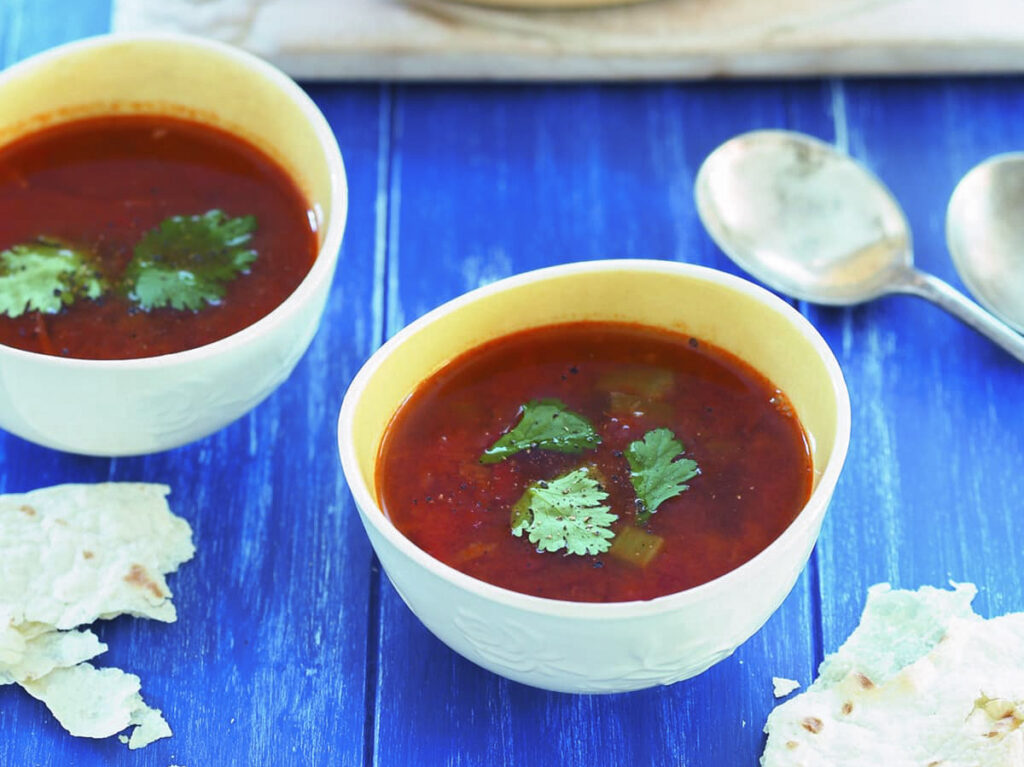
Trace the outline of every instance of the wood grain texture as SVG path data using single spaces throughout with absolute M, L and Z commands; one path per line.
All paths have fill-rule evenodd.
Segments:
M 0 687 L 0 765 L 311 764 L 362 765 L 365 747 L 366 686 L 371 554 L 338 466 L 335 423 L 346 383 L 379 340 L 380 313 L 374 314 L 373 218 L 354 217 L 347 231 L 334 288 L 318 335 L 289 380 L 255 411 L 215 435 L 184 448 L 142 458 L 110 460 L 81 458 L 39 448 L 6 434 L 0 435 L 3 492 L 71 481 L 130 480 L 167 482 L 173 487 L 172 508 L 192 524 L 198 554 L 169 579 L 178 609 L 179 622 L 167 625 L 127 618 L 97 624 L 98 633 L 111 649 L 96 660 L 140 675 L 145 700 L 163 710 L 176 735 L 133 753 L 113 738 L 99 741 L 72 738 L 61 730 L 42 706 L 14 687 Z M 352 206 L 373 210 L 378 151 L 379 88 L 350 88 L 343 94 L 310 89 L 345 141 Z
M 738 131 L 768 125 L 832 134 L 832 91 L 826 82 L 769 86 L 749 84 L 628 87 L 611 86 L 401 87 L 396 90 L 391 168 L 387 311 L 389 334 L 450 297 L 509 274 L 573 260 L 656 257 L 700 263 L 736 271 L 708 242 L 697 220 L 690 188 L 698 166 L 709 150 Z M 382 588 L 376 754 L 379 764 L 482 765 L 755 764 L 763 744 L 762 725 L 773 703 L 770 677 L 781 674 L 808 681 L 816 664 L 814 590 L 807 574 L 766 628 L 731 658 L 701 677 L 663 689 L 610 697 L 567 696 L 532 690 L 481 671 L 447 650 L 419 625 L 389 586 Z
M 834 346 L 848 380 L 853 408 L 853 436 L 848 464 L 819 545 L 825 647 L 833 650 L 857 622 L 867 586 L 883 580 L 905 588 L 945 584 L 949 579 L 976 582 L 981 590 L 975 607 L 985 615 L 1024 610 L 1023 548 L 1015 531 L 1024 495 L 1024 377 L 1019 364 L 985 339 L 925 302 L 903 296 L 848 310 L 808 309 L 809 316 Z M 1014 78 L 952 81 L 864 81 L 848 83 L 843 88 L 844 131 L 850 151 L 884 179 L 905 208 L 914 234 L 917 265 L 962 289 L 944 244 L 944 214 L 949 195 L 962 175 L 983 158 L 1024 146 L 1024 129 L 1016 118 L 1024 106 L 1024 84 Z
M 738 273 L 703 233 L 692 200 L 692 181 L 703 156 L 731 135 L 763 126 L 800 129 L 848 148 L 887 181 L 908 210 L 922 267 L 958 284 L 942 242 L 944 204 L 958 177 L 986 155 L 1024 145 L 1024 83 L 1017 79 L 747 82 L 642 85 L 316 85 L 310 89 L 338 136 L 349 174 L 351 212 L 335 286 L 319 334 L 293 376 L 251 415 L 197 444 L 145 458 L 106 460 L 66 456 L 0 433 L 0 491 L 18 491 L 61 482 L 117 479 L 169 481 L 173 507 L 194 525 L 199 553 L 170 579 L 181 618 L 171 625 L 122 618 L 99 626 L 111 649 L 99 660 L 140 674 L 148 701 L 164 709 L 176 735 L 133 754 L 116 742 L 71 739 L 39 704 L 12 687 L 0 688 L 0 765 L 211 765 L 232 764 L 517 767 L 633 764 L 754 767 L 763 744 L 762 725 L 772 706 L 771 676 L 810 681 L 823 650 L 833 650 L 856 624 L 868 585 L 885 579 L 905 587 L 972 579 L 982 587 L 977 606 L 986 615 L 1024 609 L 1024 555 L 1014 536 L 1024 487 L 1024 381 L 1019 364 L 938 310 L 914 298 L 894 297 L 849 310 L 801 307 L 834 347 L 848 380 L 855 415 L 850 457 L 810 565 L 782 607 L 735 655 L 695 679 L 666 688 L 615 696 L 574 696 L 542 692 L 495 677 L 452 653 L 421 626 L 378 570 L 342 479 L 334 442 L 336 417 L 344 388 L 363 360 L 402 325 L 463 291 L 520 271 L 568 261 L 615 257 L 649 257 L 701 263 Z M 55 43 L 104 29 L 107 7 L 101 0 L 55 11 L 60 3 L 14 0 L 0 6 L 0 60 L 7 64 Z

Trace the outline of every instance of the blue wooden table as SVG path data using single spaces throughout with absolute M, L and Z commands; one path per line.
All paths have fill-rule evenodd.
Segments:
M 1024 367 L 937 309 L 913 298 L 896 297 L 848 310 L 799 305 L 832 346 L 847 377 L 854 412 L 851 451 L 815 552 L 788 600 L 764 628 L 729 658 L 699 677 L 664 689 L 607 697 L 550 694 L 500 679 L 453 654 L 417 622 L 379 571 L 344 484 L 335 446 L 336 417 L 345 387 L 366 357 L 400 326 L 467 289 L 523 270 L 575 260 L 619 257 L 672 259 L 738 271 L 712 244 L 698 221 L 690 189 L 703 156 L 733 134 L 767 126 L 805 131 L 846 148 L 886 181 L 909 212 L 920 266 L 959 286 L 943 241 L 945 203 L 959 176 L 990 154 L 1024 148 L 1024 79 L 993 79 L 827 80 L 596 85 L 490 85 L 312 84 L 308 89 L 334 126 L 347 166 L 351 191 L 350 220 L 332 297 L 314 344 L 288 382 L 249 416 L 197 444 L 142 458 L 107 460 L 60 454 L 0 433 L 0 492 L 18 492 L 55 483 L 115 480 L 160 481 L 173 485 L 172 507 L 194 526 L 198 556 L 170 578 L 180 618 L 174 625 L 122 618 L 97 626 L 111 650 L 97 660 L 139 674 L 147 701 L 163 710 L 176 735 L 133 753 L 115 740 L 91 741 L 69 737 L 41 705 L 13 686 L 0 688 L 0 765 L 382 765 L 665 765 L 753 767 L 762 749 L 773 674 L 809 683 L 824 653 L 834 650 L 856 624 L 869 585 L 883 580 L 906 588 L 971 580 L 981 587 L 976 608 L 986 616 L 1024 609 Z M 107 30 L 105 1 L 5 0 L 0 5 L 0 61 L 7 65 L 60 42 Z

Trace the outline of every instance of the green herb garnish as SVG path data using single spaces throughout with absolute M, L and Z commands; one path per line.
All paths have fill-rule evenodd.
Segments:
M 53 314 L 80 298 L 96 299 L 104 292 L 105 285 L 87 253 L 55 240 L 41 238 L 31 243 L 18 244 L 0 253 L 0 313 L 15 318 L 27 311 L 36 311 Z
M 639 523 L 645 523 L 664 501 L 679 495 L 688 488 L 686 482 L 699 474 L 697 463 L 690 459 L 678 459 L 684 451 L 683 445 L 675 437 L 672 431 L 665 427 L 646 432 L 642 440 L 632 442 L 625 453 L 631 470 L 631 479 L 637 498 L 637 511 L 636 518 Z
M 534 448 L 564 453 L 576 454 L 597 446 L 602 442 L 589 420 L 583 416 L 568 410 L 562 402 L 556 399 L 531 400 L 521 407 L 522 413 L 520 421 L 483 453 L 479 461 L 484 464 L 497 463 L 518 452 Z
M 609 526 L 619 517 L 610 513 L 609 507 L 603 504 L 608 495 L 591 473 L 590 469 L 584 467 L 550 480 L 531 483 L 524 494 L 512 509 L 512 534 L 520 538 L 526 532 L 530 542 L 536 545 L 539 552 L 555 552 L 565 549 L 566 554 L 593 555 L 607 551 L 611 544 L 610 540 L 614 535 Z
M 163 307 L 197 311 L 207 304 L 216 304 L 225 294 L 225 284 L 247 270 L 257 256 L 256 251 L 246 247 L 256 226 L 255 216 L 229 218 L 218 209 L 199 215 L 170 217 L 145 234 L 134 250 L 133 257 L 125 272 L 124 279 L 128 297 L 146 311 Z

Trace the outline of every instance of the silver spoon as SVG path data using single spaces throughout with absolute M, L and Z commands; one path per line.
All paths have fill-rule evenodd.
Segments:
M 819 304 L 848 305 L 868 301 L 890 293 L 908 293 L 932 301 L 989 338 L 1019 360 L 1024 362 L 1024 338 L 940 279 L 914 268 L 910 229 L 904 213 L 885 185 L 856 161 L 826 143 L 802 134 L 785 131 L 756 131 L 735 137 L 713 151 L 701 166 L 694 186 L 699 215 L 715 242 L 734 261 L 764 283 L 787 295 Z
M 979 302 L 1019 332 L 1024 333 L 1024 153 L 1009 153 L 990 158 L 972 169 L 959 183 L 952 194 L 947 211 L 946 236 L 953 262 L 962 280 Z

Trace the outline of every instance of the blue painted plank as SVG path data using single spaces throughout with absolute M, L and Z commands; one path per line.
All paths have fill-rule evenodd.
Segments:
M 419 86 L 397 88 L 390 184 L 387 315 L 389 333 L 448 298 L 492 280 L 539 266 L 604 257 L 659 257 L 702 263 L 737 271 L 709 242 L 699 227 L 690 189 L 699 163 L 712 148 L 735 133 L 759 127 L 789 127 L 832 135 L 832 94 L 827 82 L 775 84 L 751 83 L 631 86 Z M 807 681 L 815 665 L 816 596 L 806 573 L 779 613 L 734 656 L 701 677 L 666 688 L 614 696 L 576 696 L 542 692 L 495 677 L 455 655 L 427 633 L 386 583 L 382 585 L 375 764 L 482 765 L 755 764 L 763 744 L 761 729 L 773 702 L 770 677 L 783 674 Z
M 318 85 L 310 89 L 337 132 L 348 169 L 352 211 L 335 283 L 319 333 L 291 378 L 251 414 L 213 436 L 177 450 L 141 458 L 109 460 L 76 457 L 38 448 L 8 434 L 0 434 L 0 491 L 18 491 L 68 481 L 132 480 L 166 482 L 173 486 L 172 507 L 193 525 L 198 555 L 170 579 L 180 620 L 172 625 L 122 618 L 96 627 L 111 649 L 96 661 L 139 674 L 147 702 L 163 710 L 176 735 L 133 753 L 113 739 L 95 741 L 73 738 L 61 730 L 42 706 L 14 687 L 0 687 L 0 764 L 148 765 L 261 763 L 362 765 L 366 730 L 366 641 L 370 611 L 371 552 L 341 475 L 336 446 L 336 420 L 345 386 L 379 339 L 382 320 L 374 301 L 374 222 L 362 211 L 372 211 L 376 195 L 381 91 L 375 87 L 334 89 Z
M 1024 488 L 1024 380 L 1020 363 L 936 308 L 918 299 L 899 296 L 847 310 L 808 309 L 809 315 L 834 345 L 848 380 L 853 406 L 853 437 L 848 464 L 819 547 L 825 646 L 834 650 L 857 622 L 868 585 L 884 580 L 905 588 L 946 584 L 949 579 L 978 582 L 981 592 L 975 607 L 985 615 L 1024 610 L 1024 551 L 1017 531 Z M 885 180 L 906 209 L 914 233 L 917 264 L 963 290 L 944 245 L 944 216 L 948 198 L 960 176 L 990 154 L 1024 148 L 1024 127 L 1018 118 L 1024 108 L 1024 82 L 1017 78 L 940 81 L 863 81 L 846 84 L 843 103 L 850 150 Z
M 707 264 L 730 271 L 739 271 L 704 237 L 692 199 L 692 184 L 699 163 L 717 144 L 736 133 L 757 128 L 794 126 L 831 136 L 831 95 L 826 83 L 808 82 L 767 87 L 761 82 L 639 86 L 482 85 L 398 87 L 393 131 L 397 150 L 392 159 L 389 271 L 400 293 L 388 308 L 390 331 L 461 292 L 509 274 L 555 263 L 604 258 L 661 258 Z M 422 289 L 417 265 L 430 263 L 431 283 Z
M 377 573 L 341 479 L 334 449 L 334 419 L 345 383 L 382 337 L 446 299 L 497 277 L 553 263 L 605 257 L 657 257 L 704 263 L 735 271 L 701 231 L 691 199 L 692 178 L 704 154 L 733 134 L 759 127 L 791 127 L 847 145 L 888 181 L 908 208 L 922 266 L 956 283 L 942 244 L 942 211 L 957 178 L 984 155 L 1021 147 L 1024 84 L 1017 79 L 600 86 L 317 86 L 313 91 L 339 136 L 353 189 L 351 224 L 325 324 L 295 375 L 254 414 L 197 445 L 142 459 L 106 461 L 61 455 L 0 434 L 0 490 L 19 490 L 58 482 L 171 478 L 176 508 L 195 526 L 201 552 L 171 579 L 182 618 L 171 626 L 120 618 L 101 629 L 112 648 L 101 660 L 140 673 L 148 699 L 166 710 L 177 735 L 134 755 L 115 743 L 95 744 L 67 737 L 38 704 L 11 688 L 0 689 L 0 764 L 220 764 L 274 759 L 275 763 L 512 765 L 577 764 L 757 764 L 773 674 L 808 680 L 822 648 L 833 649 L 855 624 L 867 585 L 886 578 L 908 588 L 953 578 L 979 582 L 983 613 L 1024 609 L 1022 554 L 1014 535 L 1024 467 L 1024 380 L 1016 363 L 931 306 L 902 296 L 851 310 L 804 309 L 834 346 L 848 377 L 854 405 L 854 441 L 812 567 L 766 627 L 732 657 L 699 678 L 664 689 L 604 698 L 545 693 L 499 679 L 457 657 L 426 632 Z M 107 3 L 10 2 L 0 5 L 0 60 L 7 64 L 50 45 L 105 29 Z

